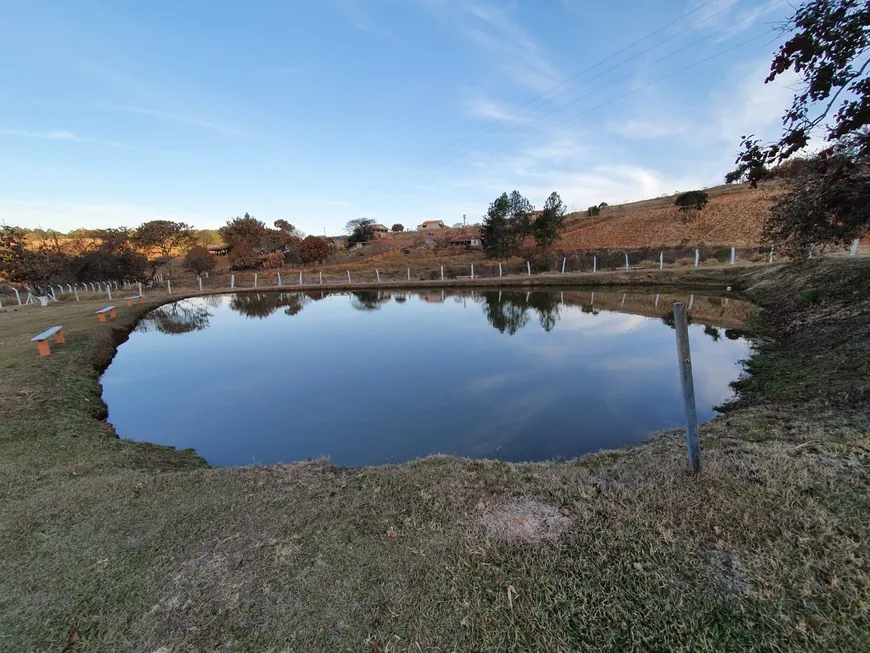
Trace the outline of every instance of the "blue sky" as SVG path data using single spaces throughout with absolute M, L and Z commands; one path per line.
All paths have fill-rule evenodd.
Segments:
M 477 221 L 497 194 L 517 188 L 539 206 L 553 189 L 578 211 L 592 203 L 629 201 L 717 183 L 732 166 L 741 133 L 775 136 L 782 111 L 790 101 L 789 79 L 766 87 L 762 82 L 779 39 L 771 29 L 791 12 L 785 0 L 636 0 L 629 5 L 578 0 L 256 0 L 249 2 L 42 1 L 4 3 L 0 34 L 6 55 L 0 61 L 0 222 L 60 229 L 138 224 L 149 219 L 180 219 L 200 228 L 217 226 L 245 211 L 268 222 L 284 217 L 307 233 L 339 233 L 348 219 L 364 216 L 409 226 L 426 219 Z

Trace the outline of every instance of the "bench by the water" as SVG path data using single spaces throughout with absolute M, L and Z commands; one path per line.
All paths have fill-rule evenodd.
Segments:
M 50 356 L 51 352 L 47 340 L 53 335 L 57 344 L 65 344 L 65 340 L 62 331 L 62 326 L 54 326 L 31 339 L 32 342 L 36 342 L 39 352 L 41 356 Z
M 96 312 L 99 322 L 107 322 L 107 314 L 109 318 L 116 318 L 116 312 L 114 306 L 108 306 Z
M 126 297 L 125 299 L 127 303 L 127 306 L 132 306 L 134 301 L 138 300 L 138 303 L 142 303 L 143 299 L 142 295 L 138 295 L 134 296 Z

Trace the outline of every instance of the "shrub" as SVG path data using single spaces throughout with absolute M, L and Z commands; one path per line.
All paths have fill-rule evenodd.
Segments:
M 210 272 L 215 268 L 216 264 L 215 257 L 206 248 L 199 246 L 195 246 L 188 251 L 183 260 L 183 267 L 187 270 L 192 272 L 198 276 L 205 272 Z
M 723 263 L 730 261 L 731 253 L 731 248 L 727 247 L 721 247 L 716 250 L 714 256 L 718 262 Z

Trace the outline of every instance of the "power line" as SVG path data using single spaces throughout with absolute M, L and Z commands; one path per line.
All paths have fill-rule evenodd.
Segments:
M 535 123 L 544 118 L 597 94 L 606 89 L 634 76 L 638 72 L 654 66 L 675 55 L 736 26 L 768 10 L 771 7 L 765 7 L 758 11 L 747 15 L 739 20 L 675 50 L 662 57 L 634 70 L 630 73 L 618 78 L 563 105 L 542 114 L 532 120 L 517 126 L 484 142 L 465 152 L 465 156 L 471 155 L 489 145 L 517 131 Z M 390 190 L 400 188 L 403 184 L 390 187 Z M 412 181 L 411 185 L 419 185 L 422 181 L 422 176 L 416 184 Z M 615 69 L 618 65 L 604 72 Z M 436 169 L 443 167 L 439 164 Z M 483 152 L 484 156 L 490 156 Z M 602 75 L 598 75 L 594 79 Z
M 536 132 L 526 136 L 515 142 L 489 153 L 484 153 L 487 158 L 553 129 L 625 98 L 704 63 L 755 41 L 777 30 L 768 30 L 760 34 L 691 64 L 623 94 Z M 429 182 L 433 182 L 454 171 L 467 167 L 472 162 L 466 162 L 428 180 Z M 766 47 L 779 39 L 779 35 L 766 43 L 761 47 Z M 423 182 L 419 182 L 411 187 L 417 186 Z
M 678 32 L 648 48 L 639 52 L 634 55 L 584 81 L 584 83 L 588 83 L 605 75 L 615 70 L 670 41 L 696 28 L 702 24 L 732 9 L 746 0 L 737 0 L 737 1 Z M 516 111 L 509 115 L 512 120 L 522 117 L 536 111 L 562 97 L 578 89 L 580 86 L 574 86 L 555 96 L 549 97 L 545 102 L 521 112 L 520 109 L 555 90 L 565 85 L 570 81 L 582 75 L 584 73 L 579 73 L 546 92 L 521 106 Z M 738 23 L 744 21 L 768 10 L 770 7 L 765 7 L 758 11 L 743 17 L 738 21 L 709 34 L 702 38 L 659 59 L 644 67 L 639 69 L 640 70 L 660 62 L 665 59 L 717 34 L 729 29 Z M 506 135 L 540 120 L 543 115 L 533 120 L 514 127 L 506 132 L 500 134 L 494 138 L 479 145 L 465 154 L 474 152 Z M 431 164 L 425 167 L 432 167 L 437 162 L 443 160 L 452 153 L 453 145 L 445 149 L 439 150 L 442 154 L 428 157 L 427 160 L 431 160 Z M 376 191 L 389 191 L 395 187 L 396 178 L 391 182 L 377 186 Z M 465 140 L 470 136 L 479 132 L 489 125 L 499 121 L 495 119 L 488 123 L 482 128 L 455 142 L 454 145 Z M 569 106 L 590 95 L 590 93 L 563 106 Z M 605 59 L 583 72 L 585 72 L 599 66 Z M 551 111 L 544 114 L 544 116 L 551 115 L 555 111 Z M 407 173 L 399 176 L 408 177 Z M 613 58 L 614 54 L 607 58 Z M 441 167 L 439 163 L 436 167 Z M 410 176 L 416 176 L 416 173 Z M 676 21 L 672 21 L 671 25 Z M 624 48 L 621 52 L 628 48 Z
M 664 25 L 570 77 L 559 84 L 547 90 L 525 102 L 516 109 L 516 112 L 544 97 L 553 91 L 559 89 L 573 80 L 596 68 L 602 64 L 625 52 L 718 0 L 708 0 L 702 4 L 672 21 Z M 399 173 L 399 179 L 410 171 L 418 167 L 482 131 L 499 122 L 499 119 L 492 119 L 476 129 L 470 132 L 441 149 L 405 169 Z M 375 192 L 391 185 L 396 181 L 396 177 L 376 187 Z M 722 11 L 732 8 L 745 0 L 739 0 Z M 695 26 L 721 13 L 720 11 L 699 22 Z M 670 39 L 657 44 L 660 45 Z M 686 30 L 678 34 L 683 34 Z

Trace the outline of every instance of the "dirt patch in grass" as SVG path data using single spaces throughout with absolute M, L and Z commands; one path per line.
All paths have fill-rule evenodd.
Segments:
M 757 322 L 761 338 L 731 412 L 701 427 L 703 474 L 688 475 L 682 433 L 667 432 L 641 445 L 561 463 L 512 464 L 438 457 L 403 465 L 358 469 L 339 469 L 324 461 L 272 467 L 209 469 L 195 454 L 107 436 L 97 374 L 111 359 L 119 335 L 95 320 L 96 301 L 0 314 L 0 538 L 0 650 L 61 651 L 75 632 L 74 652 L 444 651 L 870 651 L 870 432 L 866 387 L 869 261 L 820 261 L 812 267 L 773 266 L 743 273 L 735 284 L 764 308 Z M 50 323 L 63 323 L 68 343 L 41 360 L 28 339 Z M 119 310 L 121 333 L 131 328 L 148 304 Z M 610 276 L 615 284 L 655 283 L 656 274 Z M 703 270 L 695 282 L 706 287 L 725 281 L 724 271 Z M 813 302 L 800 301 L 800 292 L 810 287 L 819 290 Z
M 485 512 L 480 521 L 487 535 L 491 538 L 510 541 L 519 541 L 535 543 L 555 540 L 571 526 L 570 511 L 566 508 L 556 508 L 531 499 L 524 499 L 493 507 Z

